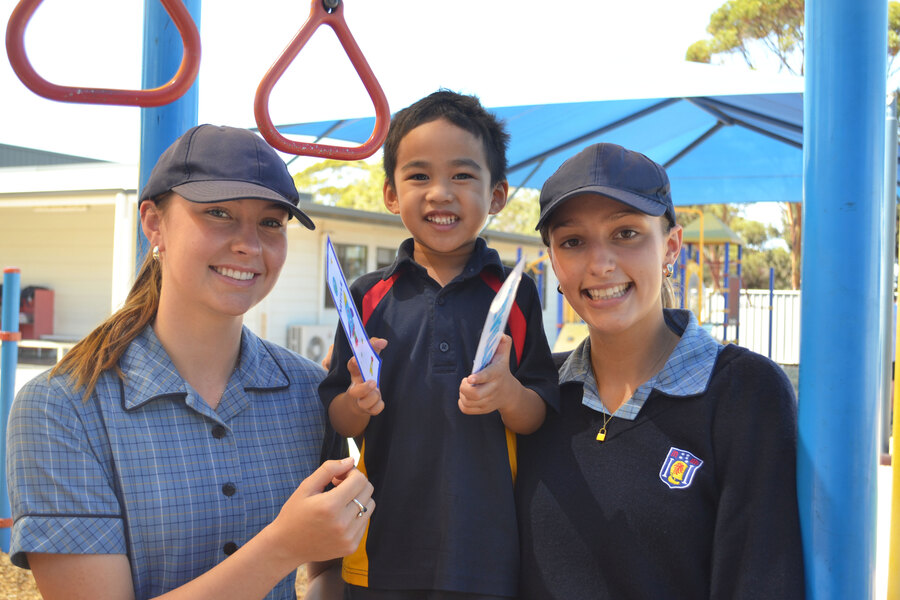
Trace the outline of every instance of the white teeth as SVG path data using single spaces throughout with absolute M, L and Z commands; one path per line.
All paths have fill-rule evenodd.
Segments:
M 594 300 L 605 300 L 620 297 L 626 292 L 630 284 L 623 284 L 615 287 L 600 289 L 589 289 L 585 292 Z
M 245 272 L 227 268 L 220 268 L 216 267 L 215 271 L 220 274 L 227 277 L 238 280 L 248 280 L 254 278 L 254 273 L 250 272 Z
M 459 220 L 457 216 L 436 216 L 432 215 L 432 216 L 427 217 L 427 220 L 436 224 L 443 225 L 448 225 L 453 223 Z

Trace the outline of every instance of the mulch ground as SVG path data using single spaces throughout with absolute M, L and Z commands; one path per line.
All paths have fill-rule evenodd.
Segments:
M 8 600 L 43 600 L 37 588 L 30 570 L 21 569 L 12 565 L 7 554 L 0 552 L 0 598 Z M 296 589 L 298 598 L 302 598 L 306 590 L 306 582 L 305 567 L 301 567 L 298 572 Z

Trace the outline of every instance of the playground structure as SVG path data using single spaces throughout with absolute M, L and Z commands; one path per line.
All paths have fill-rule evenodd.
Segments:
M 805 202 L 804 293 L 802 359 L 808 368 L 800 373 L 798 480 L 806 560 L 808 597 L 817 599 L 871 597 L 875 530 L 873 492 L 876 455 L 873 433 L 877 419 L 872 403 L 846 401 L 882 395 L 883 370 L 879 343 L 887 322 L 883 310 L 861 311 L 859 307 L 885 296 L 884 261 L 893 239 L 881 222 L 894 224 L 896 172 L 886 173 L 883 157 L 884 126 L 886 6 L 874 0 L 813 0 L 807 3 L 807 66 L 804 122 L 805 188 Z M 166 86 L 159 81 L 191 81 L 169 102 L 131 104 L 142 107 L 141 188 L 156 158 L 180 133 L 197 122 L 197 91 L 186 55 L 185 75 L 167 79 L 173 71 L 179 74 L 182 39 L 169 25 L 168 9 L 182 2 L 163 2 L 166 12 L 151 0 L 146 11 L 144 88 L 149 91 Z M 24 53 L 24 27 L 40 0 L 21 0 L 7 31 L 7 46 L 11 62 Z M 308 35 L 322 23 L 344 31 L 340 0 L 313 0 Z M 4 318 L 2 395 L 4 415 L 11 401 L 8 355 L 16 356 L 16 319 Z M 895 491 L 889 597 L 900 598 L 900 506 Z M 359 152 L 375 151 L 380 144 L 377 125 L 368 146 Z M 387 116 L 387 104 L 372 100 L 383 125 Z M 298 35 L 291 47 L 295 57 L 308 37 Z M 183 2 L 189 15 L 199 11 L 199 0 Z M 889 147 L 895 151 L 896 129 L 888 131 Z M 89 102 L 80 87 L 71 101 Z M 4 529 L 0 542 L 8 550 L 9 532 Z M 688 291 L 693 284 L 689 268 L 684 269 Z M 9 518 L 9 504 L 4 505 L 0 517 Z M 845 190 L 853 190 L 854 201 L 848 204 Z M 830 44 L 833 39 L 854 40 L 848 44 Z M 3 288 L 11 294 L 18 287 L 11 282 Z M 900 423 L 895 421 L 894 436 L 900 436 Z M 257 98 L 268 98 L 263 84 Z M 847 124 L 847 114 L 859 116 Z M 896 169 L 896 158 L 886 163 Z M 6 503 L 5 485 L 0 503 Z M 895 490 L 900 486 L 895 469 Z

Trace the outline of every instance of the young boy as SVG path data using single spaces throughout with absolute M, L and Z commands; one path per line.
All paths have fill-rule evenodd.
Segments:
M 401 245 L 393 265 L 358 278 L 351 289 L 367 331 L 383 360 L 379 388 L 363 382 L 344 333 L 338 328 L 330 372 L 318 390 L 336 430 L 344 436 L 361 438 L 360 468 L 374 485 L 377 507 L 358 552 L 344 560 L 343 572 L 352 599 L 473 598 L 511 597 L 517 595 L 518 542 L 513 493 L 516 433 L 529 434 L 542 424 L 546 403 L 558 407 L 558 379 L 543 330 L 539 297 L 532 279 L 523 276 L 506 332 L 490 365 L 475 375 L 471 373 L 479 339 L 492 299 L 510 270 L 478 235 L 488 218 L 505 207 L 508 189 L 505 154 L 508 137 L 500 122 L 481 106 L 477 98 L 440 90 L 394 115 L 384 148 L 384 205 L 399 216 L 412 236 Z

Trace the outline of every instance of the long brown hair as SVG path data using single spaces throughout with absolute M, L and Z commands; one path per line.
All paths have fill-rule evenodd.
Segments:
M 51 377 L 62 374 L 70 375 L 76 388 L 84 388 L 83 397 L 84 401 L 92 394 L 101 375 L 106 370 L 113 369 L 121 379 L 124 375 L 117 363 L 129 345 L 147 325 L 153 321 L 158 310 L 162 278 L 162 270 L 159 262 L 148 253 L 123 306 L 76 344 L 50 372 Z M 158 211 L 166 198 L 161 198 L 155 202 Z

